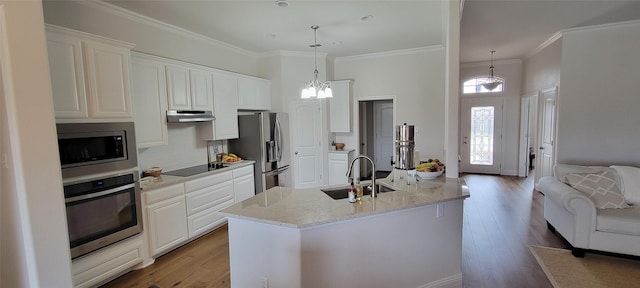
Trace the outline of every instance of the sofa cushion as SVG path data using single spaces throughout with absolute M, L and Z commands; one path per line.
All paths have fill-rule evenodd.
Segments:
M 628 209 L 608 209 L 598 210 L 596 218 L 596 230 L 604 232 L 618 233 L 623 234 L 640 236 L 640 206 Z
M 602 209 L 614 208 L 618 209 L 631 207 L 626 202 L 624 197 L 616 184 L 616 180 L 615 175 L 612 169 L 607 169 L 603 172 L 590 174 L 579 174 L 573 173 L 567 174 L 562 177 L 561 181 L 568 184 L 573 188 L 583 193 L 592 200 L 597 208 Z

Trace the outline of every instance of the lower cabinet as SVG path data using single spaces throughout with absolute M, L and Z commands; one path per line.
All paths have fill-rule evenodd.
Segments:
M 238 203 L 255 195 L 254 175 L 253 166 L 246 166 L 241 168 L 233 170 L 234 186 L 234 195 L 235 203 Z
M 136 236 L 92 253 L 73 260 L 71 270 L 74 287 L 96 287 L 105 283 L 131 270 L 135 266 L 143 261 L 143 254 L 141 250 L 143 246 L 143 241 L 142 236 Z
M 348 184 L 348 178 L 346 175 L 350 164 L 354 157 L 354 150 L 347 150 L 345 151 L 330 151 L 328 154 L 328 168 L 329 172 L 328 179 L 328 185 Z
M 184 184 L 178 184 L 146 192 L 146 198 L 148 205 L 146 209 L 148 220 L 147 232 L 149 236 L 151 254 L 155 256 L 167 251 L 179 245 L 188 240 L 188 236 L 186 224 L 186 209 L 184 193 Z
M 234 192 L 232 175 L 232 171 L 222 173 L 213 175 L 208 177 L 190 181 L 185 184 L 186 189 L 187 215 L 187 220 L 188 234 L 189 238 L 194 238 L 216 227 L 220 224 L 224 223 L 225 219 L 218 211 L 234 204 Z
M 231 170 L 164 187 L 146 190 L 143 191 L 146 215 L 145 231 L 148 236 L 149 246 L 151 257 L 157 257 L 185 243 L 226 223 L 226 218 L 217 212 L 234 204 L 255 194 L 254 190 L 253 165 L 248 165 Z

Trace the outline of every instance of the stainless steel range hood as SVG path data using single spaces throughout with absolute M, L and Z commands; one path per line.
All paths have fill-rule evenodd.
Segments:
M 211 111 L 196 111 L 188 110 L 190 111 L 184 110 L 167 110 L 167 123 L 174 123 L 197 122 L 207 122 L 214 121 L 215 117 Z

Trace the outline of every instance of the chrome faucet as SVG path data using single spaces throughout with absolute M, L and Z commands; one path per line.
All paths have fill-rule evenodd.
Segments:
M 352 161 L 346 174 L 347 178 L 352 178 L 351 175 L 352 169 L 354 164 L 357 159 L 363 158 L 367 159 L 371 164 L 373 172 L 372 176 L 371 189 L 371 196 L 372 198 L 377 196 L 376 186 L 375 167 L 374 161 L 369 157 L 365 155 L 357 155 Z

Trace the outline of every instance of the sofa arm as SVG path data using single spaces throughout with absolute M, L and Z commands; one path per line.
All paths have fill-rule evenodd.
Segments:
M 567 238 L 574 246 L 579 247 L 588 248 L 589 236 L 595 229 L 597 211 L 594 202 L 582 193 L 563 183 L 556 178 L 551 176 L 545 176 L 540 179 L 538 183 L 538 187 L 541 192 L 545 194 L 545 197 L 557 204 L 558 207 L 564 207 L 568 212 L 574 216 L 574 224 L 575 232 L 573 240 Z M 567 237 L 570 235 L 563 235 Z

